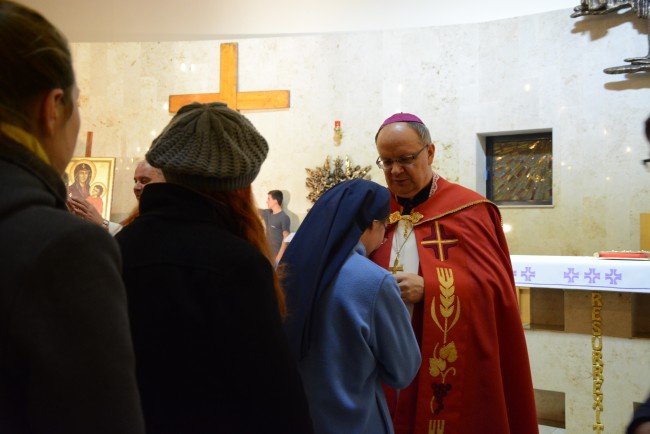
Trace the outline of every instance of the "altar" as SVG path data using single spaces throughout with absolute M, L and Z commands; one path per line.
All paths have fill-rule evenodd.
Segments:
M 534 288 L 554 288 L 558 289 L 650 293 L 650 260 L 617 259 L 583 256 L 547 256 L 525 255 L 512 255 L 511 258 L 516 286 Z
M 543 433 L 619 433 L 624 431 L 635 407 L 650 394 L 650 260 L 608 259 L 592 256 L 551 256 L 511 255 L 513 272 L 519 296 L 521 316 L 528 345 L 538 415 Z

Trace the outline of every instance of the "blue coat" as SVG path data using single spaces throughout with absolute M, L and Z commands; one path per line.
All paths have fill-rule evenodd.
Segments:
M 394 433 L 381 382 L 398 389 L 408 385 L 417 373 L 421 362 L 419 347 L 414 335 L 407 310 L 399 295 L 399 289 L 393 276 L 366 258 L 364 245 L 359 242 L 348 257 L 329 288 L 325 290 L 318 301 L 312 324 L 313 336 L 310 349 L 299 365 L 316 433 L 348 434 L 363 433 L 373 434 Z

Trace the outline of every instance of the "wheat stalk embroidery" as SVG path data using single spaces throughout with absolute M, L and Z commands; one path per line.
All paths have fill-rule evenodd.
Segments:
M 432 386 L 434 394 L 431 400 L 430 405 L 432 413 L 437 414 L 444 408 L 443 399 L 447 394 L 451 388 L 451 384 L 445 384 L 446 376 L 450 373 L 455 376 L 457 370 L 452 366 L 447 365 L 456 361 L 458 357 L 457 349 L 453 341 L 447 343 L 447 337 L 449 332 L 457 323 L 459 319 L 461 308 L 460 299 L 455 296 L 455 288 L 453 272 L 452 268 L 436 268 L 439 284 L 440 291 L 439 304 L 436 304 L 436 298 L 434 295 L 431 305 L 431 315 L 434 322 L 443 333 L 443 339 L 442 346 L 439 350 L 440 343 L 436 343 L 433 352 L 433 357 L 429 359 L 429 373 L 434 378 L 440 376 L 443 382 L 439 383 L 432 383 Z M 438 317 L 437 312 L 438 308 L 443 319 L 442 323 Z M 433 406 L 434 401 L 439 402 L 437 407 L 434 411 Z

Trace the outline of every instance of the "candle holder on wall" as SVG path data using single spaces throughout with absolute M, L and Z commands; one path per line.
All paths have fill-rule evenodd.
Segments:
M 575 7 L 571 17 L 575 18 L 590 15 L 603 15 L 627 10 L 631 10 L 640 18 L 645 20 L 649 30 L 650 31 L 650 3 L 648 0 L 581 0 L 581 4 Z M 614 74 L 644 72 L 650 72 L 650 51 L 649 55 L 623 59 L 629 64 L 620 66 L 610 67 L 603 70 L 608 74 Z M 648 38 L 648 43 L 650 47 L 650 32 Z
M 335 146 L 339 146 L 341 143 L 341 139 L 342 141 L 343 134 L 341 130 L 340 121 L 336 120 L 335 122 L 334 129 L 334 135 L 333 137 Z

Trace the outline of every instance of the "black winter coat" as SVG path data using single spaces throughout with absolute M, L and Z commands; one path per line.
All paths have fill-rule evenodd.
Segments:
M 90 434 L 143 433 L 144 429 L 135 379 L 133 351 L 129 332 L 125 292 L 120 276 L 120 258 L 117 246 L 106 231 L 69 213 L 65 204 L 66 188 L 57 173 L 20 144 L 0 135 L 0 267 L 0 432 L 15 434 L 39 433 L 58 434 Z
M 203 196 L 178 185 L 157 183 L 146 185 L 140 200 L 140 216 L 115 236 L 123 253 L 124 271 L 136 357 L 137 373 L 148 434 L 254 434 L 267 433 L 300 434 L 313 432 L 305 395 L 296 365 L 289 353 L 273 288 L 272 267 L 268 259 L 249 243 L 235 234 L 227 210 L 216 206 Z
M 637 427 L 642 424 L 650 421 L 650 396 L 642 405 L 638 407 L 634 414 L 633 418 L 628 427 L 626 433 L 629 434 L 633 434 Z

